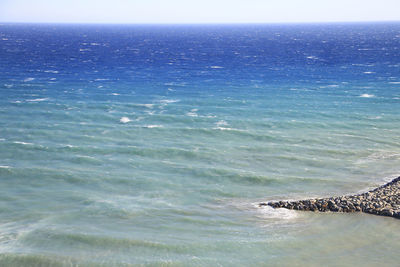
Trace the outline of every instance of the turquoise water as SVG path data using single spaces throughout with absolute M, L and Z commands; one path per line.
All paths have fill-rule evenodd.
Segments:
M 397 219 L 358 214 L 323 214 L 261 208 L 256 205 L 262 201 L 342 195 L 367 190 L 398 176 L 400 172 L 400 91 L 399 24 L 271 26 L 131 26 L 0 25 L 1 70 L 0 87 L 0 266 L 133 266 L 139 265 L 172 266 L 208 266 L 269 265 L 288 266 L 355 265 L 373 266 L 380 264 L 395 266 L 399 260 L 400 223 Z

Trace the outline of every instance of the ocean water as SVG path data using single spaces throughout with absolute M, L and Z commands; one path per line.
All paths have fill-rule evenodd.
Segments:
M 382 184 L 400 175 L 400 23 L 361 24 L 241 25 L 71 25 L 0 24 L 0 266 L 331 266 L 397 266 L 400 259 L 400 220 L 369 215 L 300 212 L 256 206 L 263 201 L 323 197 L 361 192 Z

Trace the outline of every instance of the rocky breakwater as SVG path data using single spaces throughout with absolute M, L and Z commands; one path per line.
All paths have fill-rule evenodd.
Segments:
M 363 212 L 377 215 L 394 217 L 400 219 L 400 176 L 390 182 L 373 190 L 361 194 L 326 198 L 322 198 L 294 201 L 280 201 L 276 202 L 260 203 L 259 206 L 270 206 L 274 208 L 284 208 L 288 209 L 309 211 L 330 212 Z

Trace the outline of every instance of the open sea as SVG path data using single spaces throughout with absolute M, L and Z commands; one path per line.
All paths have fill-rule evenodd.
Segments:
M 400 219 L 362 214 L 316 213 L 258 207 L 258 202 L 343 195 L 369 190 L 400 175 L 400 23 L 353 24 L 197 25 L 103 25 L 0 24 L 0 266 L 355 266 L 398 266 L 400 259 Z

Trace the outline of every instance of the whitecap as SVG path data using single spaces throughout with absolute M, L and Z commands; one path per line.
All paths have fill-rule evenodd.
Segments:
M 151 109 L 154 107 L 154 104 L 137 104 L 137 106 L 141 106 Z
M 128 117 L 121 117 L 120 120 L 121 123 L 127 123 L 131 121 Z
M 362 73 L 367 74 L 372 74 L 376 72 L 367 71 Z
M 48 73 L 52 73 L 56 74 L 60 72 L 59 71 L 53 70 L 46 70 L 43 72 Z
M 373 117 L 368 117 L 368 119 L 375 120 L 377 120 L 382 118 L 382 116 L 371 116 Z
M 71 144 L 66 144 L 65 147 L 70 148 L 75 148 L 79 146 L 69 145 Z
M 389 82 L 389 84 L 400 84 L 400 82 Z
M 376 96 L 372 94 L 371 94 L 362 94 L 358 97 L 367 98 L 372 98 Z
M 25 100 L 28 102 L 40 102 L 48 100 L 50 98 L 36 98 L 38 99 L 33 99 Z
M 3 168 L 4 169 L 8 169 L 12 167 L 5 165 L 0 165 L 0 169 Z
M 282 208 L 274 208 L 270 206 L 264 206 L 258 207 L 258 203 L 253 205 L 257 205 L 259 212 L 260 213 L 262 218 L 267 219 L 277 219 L 290 220 L 295 218 L 299 215 L 296 211 Z
M 147 125 L 143 126 L 143 128 L 161 128 L 164 126 L 160 125 Z
M 181 100 L 171 99 L 167 99 L 163 100 L 160 100 L 160 103 L 165 103 L 166 104 L 179 102 Z
M 116 96 L 120 95 L 121 94 L 115 93 L 110 94 Z
M 28 145 L 35 145 L 32 143 L 25 142 L 19 141 L 14 141 L 13 143 L 17 144 Z
M 210 66 L 211 69 L 221 69 L 225 67 L 219 66 Z
M 228 124 L 226 121 L 222 120 L 219 121 L 215 123 L 217 124 L 215 125 L 220 126 L 227 126 Z
M 22 81 L 26 82 L 29 82 L 35 80 L 35 78 L 29 77 L 27 78 L 26 78 Z
M 189 112 L 185 114 L 188 116 L 194 117 L 198 117 L 198 114 L 196 112 L 199 110 L 197 109 L 193 109 Z
M 236 129 L 225 127 L 217 127 L 213 129 L 215 129 L 225 131 L 231 131 L 236 130 Z

